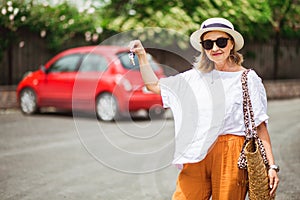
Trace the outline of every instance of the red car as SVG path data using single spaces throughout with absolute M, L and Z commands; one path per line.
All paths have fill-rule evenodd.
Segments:
M 40 107 L 52 107 L 73 110 L 80 110 L 96 112 L 97 117 L 104 121 L 111 121 L 124 114 L 129 113 L 143 109 L 157 115 L 162 115 L 164 111 L 162 107 L 161 96 L 150 92 L 144 86 L 139 70 L 139 63 L 135 56 L 135 66 L 130 61 L 128 55 L 128 49 L 122 47 L 110 46 L 87 46 L 67 50 L 60 53 L 51 59 L 37 71 L 27 74 L 17 87 L 17 95 L 21 111 L 25 114 L 32 114 L 40 111 Z M 163 70 L 154 60 L 150 54 L 148 54 L 149 60 L 151 65 L 158 77 L 164 77 Z

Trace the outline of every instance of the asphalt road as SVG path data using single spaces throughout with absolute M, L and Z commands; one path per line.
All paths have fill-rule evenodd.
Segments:
M 143 118 L 137 118 L 133 121 L 128 119 L 113 123 L 98 122 L 93 115 L 85 115 L 57 114 L 49 113 L 32 116 L 24 116 L 18 111 L 1 111 L 0 116 L 0 200 L 17 199 L 48 199 L 65 199 L 80 200 L 84 199 L 119 200 L 145 200 L 149 199 L 164 200 L 170 199 L 175 186 L 178 171 L 175 167 L 170 165 L 173 151 L 173 136 L 174 124 L 171 118 L 150 121 Z M 300 99 L 276 101 L 269 101 L 269 128 L 276 162 L 281 166 L 280 177 L 281 181 L 277 194 L 277 200 L 300 199 L 300 115 Z

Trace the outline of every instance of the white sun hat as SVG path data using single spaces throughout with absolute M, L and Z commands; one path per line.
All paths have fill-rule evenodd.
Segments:
M 201 36 L 205 33 L 211 31 L 220 31 L 225 32 L 232 36 L 234 40 L 235 45 L 235 49 L 236 51 L 240 50 L 243 46 L 244 44 L 244 40 L 242 35 L 238 32 L 234 30 L 234 27 L 232 23 L 226 19 L 222 18 L 209 18 L 202 23 L 200 29 L 192 33 L 190 37 L 190 42 L 193 47 L 197 50 L 201 52 L 202 50 L 201 43 L 200 45 L 201 40 Z

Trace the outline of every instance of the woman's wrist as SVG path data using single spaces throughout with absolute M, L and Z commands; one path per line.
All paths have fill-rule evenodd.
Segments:
M 269 170 L 276 170 L 274 171 L 279 172 L 280 168 L 278 165 L 274 164 L 270 165 L 269 166 Z
M 146 56 L 146 51 L 144 50 L 140 50 L 136 52 L 136 54 L 138 57 L 139 58 L 147 57 Z
M 147 63 L 148 62 L 147 57 L 147 55 L 145 51 L 144 52 L 144 53 L 137 54 L 138 59 L 140 63 L 141 65 L 142 63 L 142 65 Z

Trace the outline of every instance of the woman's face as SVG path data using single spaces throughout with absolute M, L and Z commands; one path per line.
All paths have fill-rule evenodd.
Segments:
M 223 48 L 218 46 L 217 44 L 218 42 L 213 42 L 213 45 L 211 49 L 209 50 L 205 49 L 205 52 L 207 56 L 209 59 L 217 64 L 221 64 L 227 61 L 228 58 L 230 54 L 230 51 L 234 48 L 234 44 L 232 40 L 230 39 L 228 40 L 227 41 L 227 45 L 224 47 Z M 216 40 L 220 38 L 230 38 L 230 37 L 227 33 L 218 31 L 213 31 L 206 33 L 203 38 L 202 42 L 208 40 L 216 41 Z M 219 42 L 222 43 L 224 44 L 224 39 L 223 40 Z

